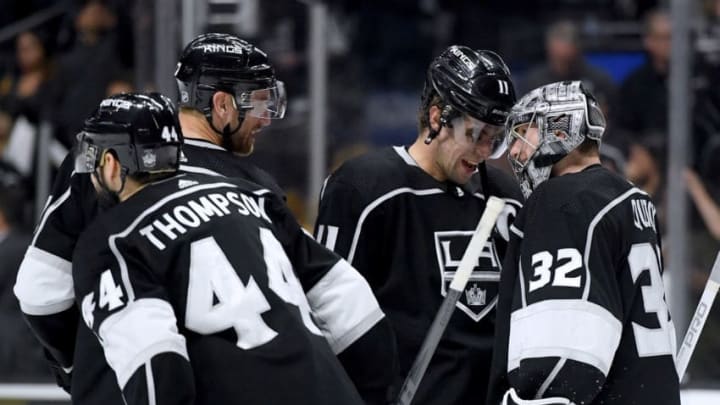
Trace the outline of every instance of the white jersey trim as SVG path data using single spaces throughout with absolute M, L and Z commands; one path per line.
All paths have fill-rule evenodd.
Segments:
M 189 360 L 185 339 L 178 331 L 176 317 L 170 304 L 164 300 L 153 298 L 144 298 L 135 301 L 129 302 L 125 308 L 111 315 L 100 325 L 98 333 L 108 363 L 115 372 L 119 386 L 123 389 L 129 380 L 138 369 L 149 362 L 156 355 L 169 352 L 176 353 L 184 358 Z M 153 371 L 149 369 L 145 372 L 149 374 Z
M 198 140 L 186 137 L 183 139 L 184 143 L 185 144 L 203 148 L 217 150 L 227 151 L 227 149 L 215 144 L 208 141 Z
M 584 253 L 584 260 L 586 271 L 586 281 L 582 297 L 586 301 L 589 296 L 591 281 L 590 263 L 589 259 L 593 240 L 595 227 L 609 211 L 633 194 L 646 194 L 637 188 L 633 187 L 613 200 L 597 213 L 591 222 L 588 228 Z
M 546 379 L 540 387 L 534 399 L 538 399 L 542 398 L 552 382 L 557 376 L 567 361 L 567 358 L 561 358 L 556 364 Z
M 195 173 L 209 175 L 213 176 L 226 177 L 219 173 L 202 167 L 193 166 L 185 165 L 180 165 L 178 170 L 190 173 Z
M 329 180 L 332 175 L 328 175 L 324 180 L 321 188 L 320 193 L 319 199 L 322 200 L 324 196 L 324 194 L 327 184 Z
M 306 295 L 316 323 L 329 343 L 334 353 L 340 353 L 362 336 L 384 317 L 383 313 L 367 281 L 344 259 L 340 259 L 309 291 Z
M 157 401 L 156 400 L 156 394 L 153 370 L 152 369 L 152 363 L 149 359 L 145 364 L 146 375 L 146 379 L 148 398 L 148 405 L 156 405 Z
M 406 164 L 413 166 L 419 166 L 416 161 L 403 146 L 392 146 L 395 151 Z
M 518 236 L 520 239 L 524 238 L 524 232 L 517 228 L 514 223 L 510 225 L 510 228 L 511 232 Z
M 123 256 L 117 247 L 116 239 L 126 237 L 143 219 L 160 208 L 167 203 L 175 199 L 203 190 L 225 187 L 237 188 L 237 186 L 230 183 L 219 182 L 221 183 L 200 184 L 171 194 L 158 201 L 140 214 L 129 226 L 119 233 L 114 234 L 109 237 L 108 242 L 109 246 L 119 265 L 121 273 L 122 281 L 127 292 L 129 301 L 133 301 L 136 297 L 129 277 L 127 264 Z
M 40 316 L 56 314 L 73 306 L 75 297 L 74 293 L 71 262 L 36 247 L 30 245 L 20 266 L 14 288 L 14 292 L 19 301 L 22 312 L 29 315 Z
M 557 357 L 569 359 L 593 366 L 607 376 L 622 334 L 622 323 L 603 307 L 585 300 L 547 300 L 527 306 L 512 313 L 511 318 L 508 357 L 508 372 L 518 368 L 522 360 L 534 358 Z
M 420 190 L 409 188 L 398 188 L 387 193 L 379 197 L 370 203 L 362 212 L 358 220 L 350 249 L 348 255 L 347 261 L 352 264 L 362 228 L 365 220 L 370 213 L 381 204 L 386 201 L 401 194 L 408 193 L 420 196 L 439 194 L 446 192 L 438 188 Z
M 71 193 L 71 187 L 68 187 L 66 191 L 62 193 L 58 199 L 48 205 L 44 211 L 41 219 L 37 228 L 35 232 L 30 246 L 35 246 L 38 237 L 45 225 L 50 215 L 59 207 L 70 197 Z M 71 178 L 75 174 L 74 170 L 71 174 Z

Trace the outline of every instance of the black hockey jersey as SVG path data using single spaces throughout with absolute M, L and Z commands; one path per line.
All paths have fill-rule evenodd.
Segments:
M 601 166 L 593 165 L 580 172 L 552 178 L 541 184 L 528 200 L 512 227 L 513 233 L 501 280 L 500 300 L 497 312 L 498 324 L 488 405 L 498 405 L 508 385 L 515 388 L 523 399 L 557 396 L 567 398 L 576 404 L 630 405 L 635 404 L 676 405 L 680 403 L 678 381 L 673 359 L 676 352 L 675 333 L 664 296 L 660 234 L 654 205 L 646 194 Z
M 361 399 L 333 352 L 345 349 L 384 317 L 365 280 L 347 262 L 306 235 L 280 198 L 249 182 L 199 175 L 182 174 L 148 185 L 119 205 L 100 215 L 79 239 L 72 261 L 76 299 L 85 322 L 97 335 L 129 405 L 140 404 L 172 403 L 168 398 L 192 398 L 193 381 L 196 394 L 195 404 L 304 404 L 311 405 L 363 404 Z
M 486 191 L 480 189 L 479 175 L 474 176 L 469 184 L 461 186 L 448 182 L 438 182 L 419 167 L 404 147 L 394 147 L 381 150 L 347 162 L 326 180 L 321 199 L 315 234 L 317 239 L 346 258 L 369 282 L 396 333 L 400 360 L 400 381 L 406 376 L 445 294 L 456 269 L 485 207 Z M 519 189 L 509 176 L 497 169 L 488 166 L 489 182 L 493 194 L 508 201 L 491 239 L 484 248 L 469 282 L 415 397 L 418 404 L 470 404 L 487 395 L 481 382 L 487 380 L 490 366 L 493 329 L 492 314 L 496 300 L 501 262 L 509 235 L 509 228 L 522 199 Z
M 74 175 L 74 155 L 69 153 L 61 166 L 48 201 L 34 233 L 33 239 L 19 270 L 14 290 L 21 307 L 34 333 L 66 372 L 73 370 L 72 396 L 75 405 L 122 405 L 116 382 L 107 365 L 96 360 L 103 357 L 101 348 L 92 334 L 85 326 L 77 322 L 79 315 L 74 305 L 74 296 L 71 269 L 71 260 L 77 239 L 80 234 L 97 214 L 97 199 L 89 175 Z M 241 178 L 257 183 L 263 188 L 283 196 L 282 190 L 268 173 L 222 148 L 205 141 L 185 139 L 181 168 L 187 171 Z M 83 349 L 75 352 L 76 345 Z
M 181 161 L 180 170 L 186 172 L 220 176 L 241 178 L 257 184 L 285 199 L 285 193 L 270 174 L 252 163 L 248 159 L 244 159 L 221 147 L 210 142 L 198 139 L 185 138 L 183 144 L 183 155 Z

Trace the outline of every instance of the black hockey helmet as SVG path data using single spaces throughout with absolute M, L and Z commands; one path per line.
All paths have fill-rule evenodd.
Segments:
M 86 119 L 82 130 L 78 135 L 78 145 L 75 162 L 75 172 L 80 173 L 93 173 L 98 166 L 104 151 L 113 150 L 123 168 L 123 175 L 131 175 L 141 173 L 173 172 L 178 170 L 183 138 L 175 107 L 168 97 L 157 93 L 144 94 L 131 93 L 115 95 L 103 100 L 95 111 Z
M 506 118 L 516 99 L 509 69 L 501 58 L 496 53 L 486 50 L 474 50 L 464 46 L 453 45 L 446 49 L 443 53 L 433 60 L 428 69 L 421 101 L 423 110 L 427 109 L 434 95 L 439 95 L 445 107 L 449 106 L 452 111 L 445 112 L 443 107 L 444 122 L 449 122 L 452 117 L 447 114 L 465 114 L 491 125 L 500 126 L 504 125 Z
M 178 105 L 182 107 L 190 107 L 202 112 L 209 120 L 212 109 L 212 95 L 219 90 L 233 95 L 243 118 L 245 113 L 256 111 L 258 116 L 265 118 L 282 118 L 285 112 L 286 100 L 283 84 L 276 79 L 273 67 L 269 63 L 266 53 L 253 45 L 233 35 L 218 33 L 207 33 L 197 37 L 188 44 L 182 53 L 175 72 L 179 93 Z

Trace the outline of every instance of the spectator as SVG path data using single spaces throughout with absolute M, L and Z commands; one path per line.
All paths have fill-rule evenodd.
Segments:
M 667 154 L 666 147 L 666 133 L 652 132 L 638 137 L 629 147 L 629 155 L 625 167 L 625 174 L 627 178 L 641 189 L 649 194 L 658 210 L 658 216 L 662 222 L 664 218 L 662 212 L 665 187 L 665 178 L 666 158 Z
M 50 72 L 50 62 L 44 45 L 38 33 L 27 31 L 18 35 L 16 42 L 16 49 L 17 71 L 7 75 L 0 80 L 0 106 L 14 117 L 25 116 L 30 122 L 37 123 L 39 118 Z
M 609 101 L 615 98 L 616 87 L 609 75 L 605 72 L 588 64 L 583 57 L 579 31 L 576 24 L 568 20 L 564 20 L 551 24 L 546 33 L 545 43 L 547 63 L 530 70 L 523 81 L 522 92 L 553 82 L 572 80 L 582 80 L 584 86 L 595 95 L 604 112 L 607 113 Z
M 106 97 L 108 97 L 119 94 L 124 93 L 130 93 L 135 91 L 131 74 L 127 73 L 122 73 L 113 78 L 109 83 L 106 89 Z
M 66 54 L 61 56 L 58 62 L 58 71 L 52 87 L 51 102 L 53 106 L 53 121 L 56 127 L 56 137 L 67 147 L 71 147 L 75 140 L 75 135 L 84 119 L 104 97 L 112 80 L 118 76 L 118 70 L 123 68 L 116 46 L 116 33 L 117 15 L 101 0 L 90 0 L 80 9 L 74 21 L 77 32 L 75 46 Z
M 696 172 L 690 169 L 686 169 L 684 173 L 685 184 L 695 206 L 698 210 L 707 229 L 713 238 L 720 242 L 720 208 L 711 195 L 706 186 Z
M 667 92 L 667 82 L 671 45 L 671 23 L 669 15 L 666 10 L 658 9 L 648 13 L 645 18 L 643 44 L 648 57 L 645 63 L 628 75 L 620 88 L 615 117 L 620 130 L 630 133 L 641 134 L 650 131 L 667 132 L 668 101 Z
M 10 135 L 12 128 L 13 122 L 12 118 L 6 111 L 0 110 L 0 156 L 2 156 L 9 140 Z

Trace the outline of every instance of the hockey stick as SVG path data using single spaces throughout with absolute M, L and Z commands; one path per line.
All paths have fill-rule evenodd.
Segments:
M 682 381 L 690 359 L 697 344 L 701 332 L 703 328 L 720 286 L 720 252 L 719 252 L 712 268 L 711 273 L 682 343 L 678 351 L 676 358 L 676 369 L 680 381 Z
M 399 395 L 397 405 L 410 405 L 430 361 L 452 315 L 457 302 L 465 287 L 480 254 L 485 244 L 488 239 L 497 219 L 505 204 L 503 200 L 496 197 L 490 197 L 487 202 L 485 210 L 462 258 L 459 266 L 452 280 L 447 293 L 422 345 L 418 355 L 413 364 L 407 377 L 404 382 Z

